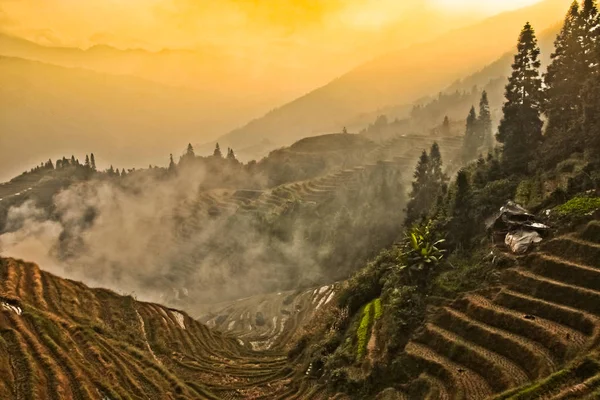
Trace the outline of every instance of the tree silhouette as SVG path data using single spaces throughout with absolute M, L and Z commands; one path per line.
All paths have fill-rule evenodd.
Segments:
M 192 145 L 189 143 L 186 150 L 186 156 L 190 157 L 191 158 L 195 157 L 195 153 Z
M 477 155 L 478 150 L 482 142 L 482 137 L 481 132 L 479 128 L 478 120 L 474 106 L 472 106 L 466 121 L 466 126 L 465 135 L 463 141 L 463 150 L 462 157 L 465 164 L 469 162 L 474 159 Z
M 216 143 L 215 149 L 213 155 L 215 157 L 223 158 L 222 153 L 220 149 L 219 143 Z
M 442 134 L 445 136 L 449 136 L 451 132 L 450 123 L 450 121 L 447 115 L 444 118 L 442 125 Z
M 492 135 L 492 124 L 491 115 L 488 97 L 487 92 L 483 91 L 480 101 L 479 108 L 479 115 L 477 123 L 480 137 L 479 140 L 486 150 L 489 151 L 493 148 L 494 139 Z
M 546 136 L 550 137 L 559 132 L 563 134 L 578 116 L 579 98 L 583 83 L 583 79 L 574 79 L 583 67 L 584 58 L 583 53 L 583 45 L 580 35 L 582 29 L 578 3 L 574 2 L 566 15 L 563 26 L 555 41 L 555 52 L 550 56 L 552 60 L 544 77 L 547 100 L 544 104 L 544 112 L 548 119 L 548 127 L 546 131 Z
M 504 168 L 510 172 L 526 172 L 528 162 L 536 150 L 542 136 L 542 122 L 540 118 L 540 113 L 542 98 L 542 83 L 539 71 L 540 65 L 539 56 L 540 52 L 534 30 L 528 22 L 520 34 L 517 53 L 512 66 L 513 71 L 507 84 L 505 96 L 507 100 L 503 107 L 503 118 L 500 124 L 497 140 L 504 145 L 503 152 L 503 160 Z

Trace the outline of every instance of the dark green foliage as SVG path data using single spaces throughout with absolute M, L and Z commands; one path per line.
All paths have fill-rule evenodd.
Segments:
M 513 71 L 506 88 L 505 96 L 507 100 L 503 107 L 503 118 L 500 124 L 497 140 L 504 145 L 502 161 L 505 170 L 515 173 L 526 173 L 528 163 L 535 154 L 542 136 L 542 123 L 540 115 L 542 100 L 542 82 L 539 72 L 540 65 L 539 56 L 540 52 L 533 28 L 527 23 L 520 34 L 517 53 L 512 67 Z
M 436 237 L 436 233 L 432 228 L 430 224 L 423 226 L 414 226 L 407 231 L 402 246 L 402 255 L 401 257 L 403 265 L 399 268 L 408 274 L 408 283 L 422 287 L 426 285 L 438 265 L 442 259 L 445 251 L 441 246 L 446 240 Z
M 389 279 L 386 285 L 382 296 L 383 312 L 380 337 L 385 339 L 388 358 L 393 359 L 404 347 L 410 338 L 415 328 L 421 324 L 425 317 L 425 307 L 426 305 L 423 291 L 415 286 L 405 286 L 397 285 L 393 279 Z
M 474 159 L 477 155 L 478 150 L 482 142 L 482 138 L 478 124 L 478 120 L 475 109 L 474 107 L 471 107 L 469 114 L 466 121 L 466 127 L 463 145 L 463 153 L 462 155 L 463 163 L 467 163 Z
M 449 224 L 449 241 L 457 246 L 466 247 L 472 237 L 475 228 L 472 224 L 471 216 L 471 189 L 467 172 L 461 169 L 457 175 L 455 186 L 452 199 L 451 216 Z
M 494 146 L 494 138 L 492 132 L 492 123 L 490 107 L 487 92 L 484 90 L 482 93 L 479 105 L 479 115 L 477 123 L 481 142 L 485 151 L 491 151 Z
M 590 196 L 580 195 L 582 196 L 577 196 L 565 203 L 555 209 L 561 216 L 581 216 L 595 211 L 600 209 L 600 197 L 593 196 L 589 195 Z
M 428 156 L 427 151 L 423 151 L 415 169 L 413 177 L 412 189 L 406 211 L 405 226 L 409 226 L 415 223 L 422 223 L 428 215 L 432 207 L 436 202 L 441 191 L 447 180 L 446 176 L 443 172 L 443 166 L 439 146 L 435 141 Z
M 577 117 L 580 104 L 579 98 L 583 82 L 581 79 L 571 79 L 581 72 L 583 57 L 582 53 L 583 47 L 579 39 L 581 19 L 579 13 L 579 3 L 574 2 L 565 18 L 563 26 L 555 42 L 555 51 L 551 56 L 552 60 L 544 77 L 547 100 L 544 105 L 544 111 L 549 121 L 546 133 L 548 137 L 558 133 L 564 133 Z

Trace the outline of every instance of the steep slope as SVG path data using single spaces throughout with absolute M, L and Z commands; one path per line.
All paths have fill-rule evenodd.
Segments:
M 432 311 L 432 316 L 422 330 L 406 347 L 406 353 L 423 373 L 418 381 L 408 386 L 421 385 L 431 388 L 424 395 L 437 388 L 423 383 L 433 376 L 444 392 L 452 398 L 479 399 L 545 378 L 563 368 L 571 360 L 587 353 L 598 344 L 600 336 L 600 249 L 599 222 L 591 222 L 582 233 L 560 237 L 549 242 L 538 251 L 520 260 L 517 267 L 503 271 L 503 286 L 486 291 L 469 293 L 452 303 Z M 597 392 L 600 364 L 590 361 L 583 372 L 573 372 L 578 366 L 565 369 L 560 374 L 569 378 L 560 380 L 555 374 L 544 384 L 535 384 L 525 388 L 521 397 L 521 390 L 512 390 L 501 398 L 582 398 Z
M 80 283 L 59 278 L 40 270 L 36 265 L 12 259 L 0 259 L 0 397 L 4 399 L 185 399 L 290 398 L 300 391 L 317 390 L 294 385 L 295 371 L 289 366 L 285 356 L 276 352 L 257 352 L 233 338 L 210 330 L 184 313 L 155 304 L 139 302 L 130 296 L 121 296 L 105 289 L 91 289 Z
M 405 104 L 443 88 L 454 81 L 478 70 L 490 63 L 514 45 L 518 33 L 525 21 L 529 20 L 540 32 L 562 19 L 569 4 L 568 0 L 546 0 L 536 5 L 512 12 L 500 14 L 479 24 L 452 32 L 436 40 L 383 56 L 353 70 L 332 82 L 292 102 L 282 106 L 219 139 L 222 144 L 239 148 L 255 145 L 266 139 L 272 142 L 275 146 L 288 144 L 301 137 L 339 131 L 346 122 L 357 115 L 393 104 Z

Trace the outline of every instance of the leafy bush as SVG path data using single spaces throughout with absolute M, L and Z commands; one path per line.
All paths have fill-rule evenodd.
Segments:
M 433 231 L 431 229 L 429 224 L 422 227 L 415 226 L 406 234 L 402 248 L 404 264 L 401 268 L 401 270 L 407 269 L 411 283 L 423 284 L 430 275 L 432 268 L 439 264 L 444 255 L 445 251 L 439 247 L 445 240 L 443 239 L 437 240 Z
M 378 298 L 373 301 L 374 312 L 374 321 L 376 321 L 380 319 L 382 315 L 383 311 L 382 312 L 381 300 L 382 299 Z
M 361 360 L 365 354 L 371 326 L 372 319 L 371 317 L 372 313 L 373 303 L 369 303 L 364 308 L 360 323 L 356 333 L 357 335 L 357 360 Z
M 559 215 L 564 216 L 583 216 L 600 208 L 600 197 L 592 196 L 578 196 L 561 205 L 555 208 Z
M 543 190 L 543 186 L 542 181 L 540 177 L 535 177 L 530 179 L 525 179 L 518 185 L 516 194 L 515 199 L 516 202 L 523 205 L 528 208 L 538 205 L 543 199 L 544 195 Z

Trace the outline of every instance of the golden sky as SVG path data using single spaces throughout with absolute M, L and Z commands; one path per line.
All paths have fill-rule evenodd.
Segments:
M 281 44 L 339 46 L 346 46 L 361 36 L 372 36 L 373 32 L 384 30 L 399 22 L 422 21 L 427 25 L 433 21 L 442 29 L 468 22 L 466 15 L 475 16 L 487 15 L 532 4 L 538 0 L 243 0 L 0 0 L 2 12 L 0 22 L 6 31 L 48 43 L 86 47 L 98 43 L 107 43 L 121 47 L 139 46 L 146 47 L 191 47 L 211 45 L 253 47 L 276 46 Z
M 248 76 L 271 74 L 286 76 L 294 73 L 298 80 L 295 85 L 290 85 L 290 95 L 321 85 L 368 60 L 383 53 L 404 48 L 416 42 L 430 40 L 449 30 L 470 24 L 484 16 L 534 3 L 540 0 L 0 0 L 0 31 L 48 45 L 86 48 L 98 44 L 106 44 L 121 48 L 143 48 L 154 50 L 165 48 L 194 49 L 206 54 L 207 64 L 218 65 L 223 59 L 228 64 L 246 65 Z

